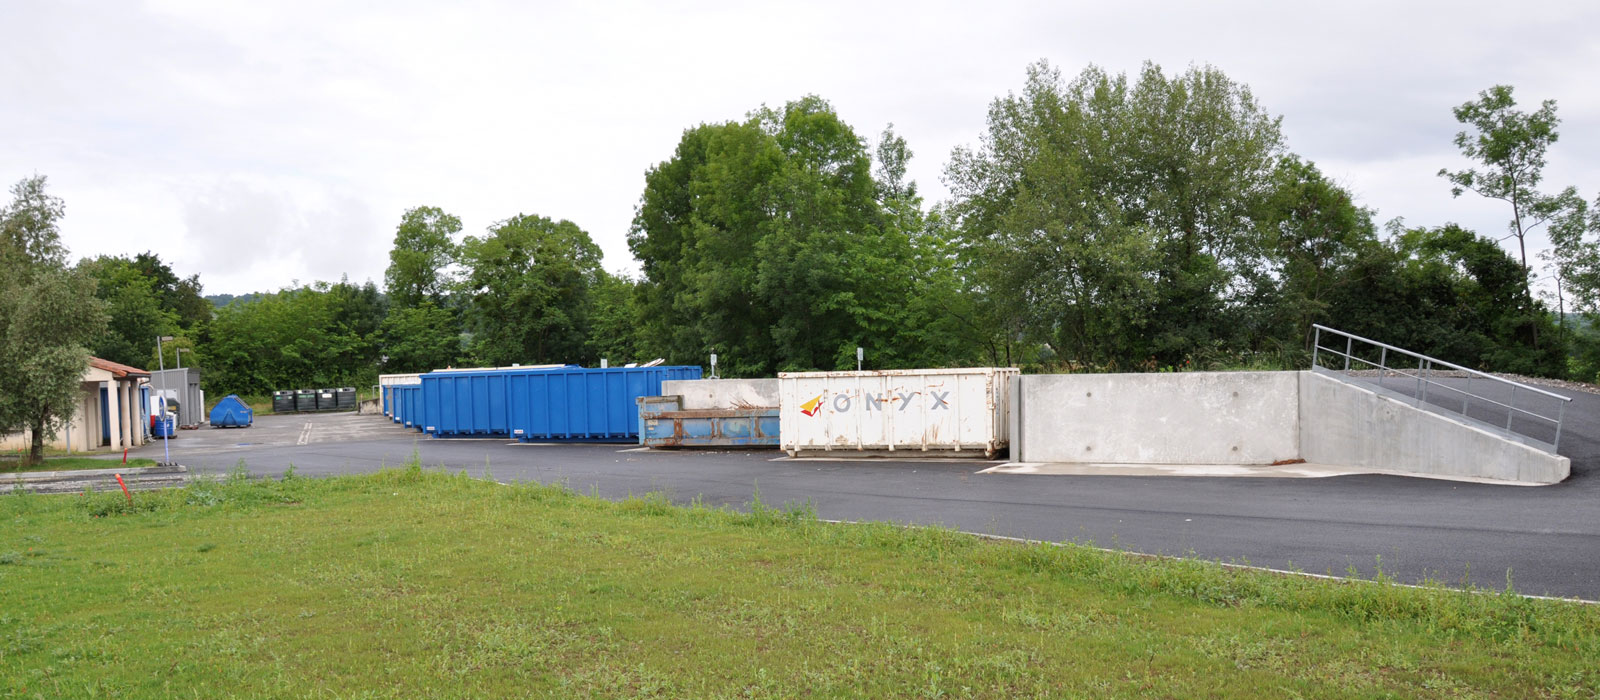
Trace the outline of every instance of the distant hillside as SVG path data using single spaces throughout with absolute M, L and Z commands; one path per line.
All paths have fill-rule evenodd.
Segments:
M 221 308 L 227 306 L 235 301 L 244 302 L 249 302 L 254 300 L 261 295 L 258 293 L 251 293 L 238 296 L 227 294 L 206 295 L 204 299 L 212 304 L 217 308 Z

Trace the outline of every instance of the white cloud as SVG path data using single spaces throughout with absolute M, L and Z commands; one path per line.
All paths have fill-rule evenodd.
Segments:
M 1284 116 L 1290 147 L 1350 185 L 1367 205 L 1422 226 L 1455 220 L 1485 233 L 1502 232 L 1505 215 L 1490 203 L 1451 198 L 1437 168 L 1458 166 L 1449 109 L 1494 83 L 1512 83 L 1525 103 L 1557 98 L 1565 122 L 1549 168 L 1550 184 L 1578 184 L 1591 199 L 1600 189 L 1600 102 L 1587 74 L 1600 60 L 1593 3 L 1536 3 L 1508 16 L 1502 5 L 1358 3 L 1297 7 L 1280 3 L 829 3 L 796 5 L 637 3 L 228 3 L 164 0 L 150 3 L 22 1 L 0 5 L 0 26 L 11 28 L 0 68 L 8 93 L 0 111 L 0 179 L 44 172 L 70 207 L 63 234 L 76 255 L 157 250 L 184 274 L 200 273 L 208 291 L 239 293 L 317 279 L 381 280 L 394 227 L 404 209 L 428 203 L 458 214 L 471 234 L 518 212 L 571 219 L 594 235 L 612 269 L 635 269 L 624 240 L 647 168 L 670 156 L 683 129 L 812 93 L 826 97 L 862 135 L 872 139 L 890 121 L 917 153 L 910 172 L 930 199 L 945 196 L 939 176 L 953 146 L 978 142 L 990 100 L 1020 87 L 1027 63 L 1046 57 L 1070 76 L 1089 63 L 1131 72 L 1146 58 L 1172 70 L 1208 63 L 1251 85 L 1265 108 Z

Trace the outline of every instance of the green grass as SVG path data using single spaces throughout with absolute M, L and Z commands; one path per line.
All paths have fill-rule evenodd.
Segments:
M 660 494 L 610 502 L 550 485 L 503 486 L 412 466 L 361 477 L 252 481 L 242 474 L 177 490 L 136 493 L 131 506 L 120 493 L 0 496 L 0 697 L 935 697 L 1503 697 L 1594 698 L 1600 691 L 1600 608 L 1568 602 L 1367 582 L 1340 582 L 1236 570 L 1198 561 L 1138 558 L 1085 547 L 1002 543 L 937 529 L 821 523 L 805 508 L 774 508 L 755 500 L 747 513 L 672 504 Z
M 47 456 L 40 465 L 19 468 L 20 462 L 17 457 L 0 457 L 0 474 L 10 473 L 67 470 L 127 468 L 156 466 L 157 461 L 146 458 L 130 458 L 125 465 L 118 459 L 99 459 L 87 457 L 51 457 Z

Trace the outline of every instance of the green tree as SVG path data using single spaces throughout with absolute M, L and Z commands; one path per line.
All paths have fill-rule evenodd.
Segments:
M 483 237 L 467 236 L 460 251 L 464 274 L 460 287 L 466 311 L 465 324 L 472 334 L 472 353 L 477 360 L 490 365 L 582 362 L 588 358 L 587 327 L 588 294 L 601 274 L 601 251 L 584 231 L 568 220 L 555 221 L 538 215 L 518 215 L 497 224 Z
M 18 182 L 9 189 L 14 201 L 0 211 L 0 267 L 13 276 L 25 276 L 34 270 L 58 268 L 65 266 L 68 251 L 60 241 L 58 222 L 65 214 L 65 201 L 46 192 L 47 176 L 35 175 Z
M 398 308 L 413 308 L 429 300 L 436 306 L 441 306 L 450 284 L 446 269 L 455 261 L 457 250 L 453 237 L 461 232 L 461 223 L 458 218 L 436 207 L 422 206 L 406 211 L 397 229 L 388 267 L 385 274 L 385 285 L 390 302 Z
M 1068 84 L 1046 61 L 1030 66 L 1023 93 L 998 99 L 990 106 L 987 132 L 979 149 L 957 148 L 946 172 L 954 197 L 952 209 L 989 309 L 1008 316 L 993 324 L 1035 342 L 1067 363 L 1127 367 L 1150 363 L 1172 364 L 1215 347 L 1248 345 L 1244 279 L 1267 260 L 1259 219 L 1283 150 L 1279 120 L 1262 111 L 1249 90 L 1213 68 L 1193 68 L 1173 78 L 1147 63 L 1135 81 L 1090 67 Z
M 1551 340 L 1553 325 L 1547 308 L 1527 295 L 1521 264 L 1493 240 L 1453 225 L 1429 228 L 1407 228 L 1398 220 L 1390 223 L 1387 242 L 1360 248 L 1360 255 L 1342 267 L 1345 282 L 1329 289 L 1326 300 L 1331 325 L 1355 334 L 1378 338 L 1408 349 L 1475 368 L 1543 376 L 1565 375 L 1565 349 Z
M 922 219 L 913 184 L 903 180 L 910 149 L 889 129 L 879 147 L 879 178 L 873 178 L 873 157 L 865 142 L 820 97 L 808 96 L 776 108 L 759 108 L 743 122 L 703 125 L 685 131 L 672 158 L 649 170 L 629 242 L 645 273 L 638 292 L 648 350 L 676 362 L 700 362 L 710 352 L 719 353 L 724 371 L 733 376 L 768 374 L 776 370 L 854 367 L 854 347 L 864 347 L 874 367 L 897 367 L 914 361 L 925 349 L 900 342 L 911 320 L 906 302 L 913 289 L 915 252 L 910 239 Z
M 1518 241 L 1521 266 L 1528 271 L 1526 236 L 1538 226 L 1582 216 L 1583 201 L 1572 186 L 1554 195 L 1542 194 L 1538 188 L 1542 181 L 1548 148 L 1558 140 L 1556 106 L 1553 100 L 1545 100 L 1537 111 L 1530 113 L 1517 110 L 1512 86 L 1498 85 L 1480 93 L 1477 100 L 1465 103 L 1453 109 L 1457 121 L 1471 128 L 1456 134 L 1455 143 L 1464 156 L 1482 165 L 1482 170 L 1472 168 L 1456 171 L 1441 169 L 1438 174 L 1451 182 L 1454 197 L 1470 191 L 1486 198 L 1503 201 L 1511 207 L 1512 216 L 1507 229 Z
M 384 316 L 375 284 L 358 285 L 342 282 L 336 284 L 320 283 L 263 295 L 250 302 L 236 302 L 218 310 L 215 319 L 201 329 L 194 362 L 206 368 L 202 379 L 209 392 L 261 395 L 275 390 L 349 385 L 362 386 L 374 383 L 377 372 L 377 335 Z
M 589 295 L 590 302 L 587 355 L 592 358 L 608 359 L 613 366 L 631 361 L 647 361 L 654 358 L 642 357 L 638 335 L 640 316 L 635 281 L 628 277 L 610 274 L 602 270 L 598 275 Z
M 147 276 L 131 261 L 125 258 L 102 256 L 81 261 L 76 268 L 96 281 L 95 296 L 108 305 L 109 323 L 105 334 L 91 345 L 94 356 L 137 367 L 148 367 L 155 354 L 155 337 L 180 334 L 180 316 L 164 305 L 155 280 Z
M 1266 263 L 1247 276 L 1257 290 L 1256 307 L 1259 314 L 1253 336 L 1279 343 L 1278 351 L 1298 353 L 1309 345 L 1312 323 L 1332 324 L 1329 298 L 1337 289 L 1354 283 L 1350 268 L 1356 259 L 1380 245 L 1370 211 L 1356 205 L 1349 192 L 1327 179 L 1313 164 L 1290 155 L 1279 162 L 1260 219 Z
M 384 354 L 383 364 L 386 371 L 400 373 L 424 372 L 453 366 L 461 357 L 461 336 L 455 316 L 451 311 L 435 306 L 432 301 L 425 300 L 417 306 L 393 308 L 384 319 L 378 331 L 380 345 Z
M 13 203 L 0 209 L 0 255 L 6 274 L 0 277 L 0 435 L 26 428 L 32 433 L 27 465 L 41 462 L 44 444 L 74 413 L 81 397 L 80 383 L 89 359 L 87 345 L 104 333 L 106 318 L 102 303 L 94 297 L 95 283 L 90 277 L 65 269 L 66 249 L 61 245 L 57 221 L 65 214 L 64 202 L 46 192 L 44 176 L 33 176 L 12 186 Z
M 211 319 L 214 306 L 202 296 L 202 287 L 197 274 L 181 279 L 166 262 L 161 261 L 158 255 L 147 251 L 138 255 L 127 261 L 140 275 L 149 280 L 158 298 L 161 308 L 175 315 L 180 326 L 185 329 L 191 329 Z

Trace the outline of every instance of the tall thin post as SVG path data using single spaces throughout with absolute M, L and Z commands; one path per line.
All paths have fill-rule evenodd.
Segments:
M 1423 369 L 1425 361 L 1425 357 L 1419 356 L 1417 372 L 1417 389 L 1416 394 L 1417 400 L 1417 404 L 1420 408 L 1423 402 L 1423 398 L 1425 390 L 1423 380 Z
M 162 430 L 164 453 L 164 465 L 171 465 L 170 450 L 170 432 L 165 424 L 167 408 L 165 392 L 164 355 L 162 348 L 162 337 L 158 336 L 158 366 L 160 370 L 160 390 L 161 394 L 160 399 L 161 410 L 158 416 Z
M 1319 367 L 1320 336 L 1321 328 L 1319 327 L 1314 327 L 1313 365 L 1313 370 Z
M 1347 335 L 1347 348 L 1345 352 L 1344 370 L 1348 373 L 1350 366 L 1350 361 L 1353 348 L 1353 338 Z
M 1518 386 L 1513 384 L 1508 402 L 1506 430 L 1508 435 L 1510 434 L 1515 410 L 1515 405 L 1516 393 Z
M 1564 413 L 1567 402 L 1563 401 L 1559 403 L 1558 416 L 1554 441 L 1552 445 L 1552 451 L 1558 450 L 1564 418 Z

